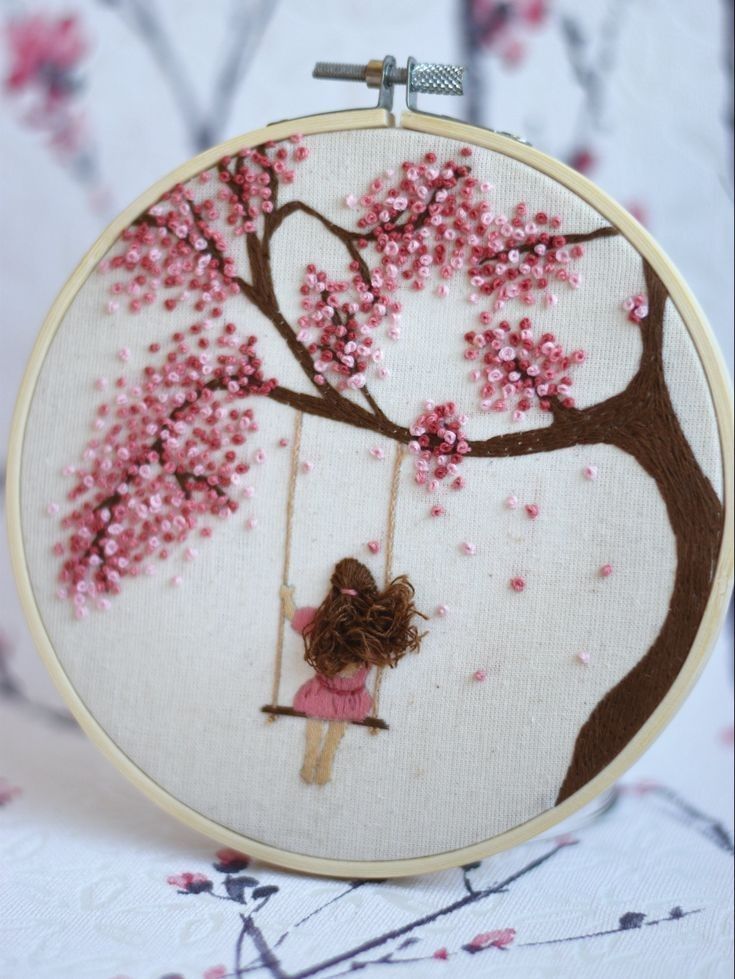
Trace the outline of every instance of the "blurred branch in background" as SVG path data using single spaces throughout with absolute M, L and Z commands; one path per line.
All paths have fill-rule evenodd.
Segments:
M 731 199 L 733 195 L 733 186 L 735 175 L 733 170 L 734 164 L 733 154 L 734 150 L 735 124 L 735 0 L 723 0 L 724 6 L 724 20 L 723 41 L 724 45 L 723 62 L 725 75 L 728 80 L 724 118 L 725 125 L 729 135 L 729 146 L 730 154 L 728 171 L 725 181 L 725 189 Z
M 211 97 L 206 104 L 202 104 L 195 91 L 193 70 L 197 67 L 197 61 L 180 57 L 153 0 L 99 0 L 100 4 L 117 10 L 143 44 L 147 46 L 155 63 L 170 89 L 188 133 L 188 138 L 193 151 L 197 152 L 222 141 L 236 91 L 247 71 L 277 4 L 277 0 L 235 0 L 230 6 L 226 36 L 226 49 L 220 63 Z
M 467 120 L 476 124 L 503 127 L 493 115 L 488 103 L 492 85 L 490 77 L 493 57 L 507 70 L 520 66 L 528 52 L 527 36 L 547 26 L 559 32 L 571 73 L 581 92 L 582 99 L 573 133 L 571 148 L 563 156 L 566 162 L 586 175 L 593 170 L 597 161 L 594 145 L 595 137 L 603 126 L 610 78 L 615 67 L 628 0 L 609 0 L 596 37 L 584 27 L 577 4 L 566 10 L 554 0 L 463 0 L 460 10 L 464 61 L 466 66 Z
M 90 50 L 90 42 L 78 16 L 40 12 L 28 13 L 14 6 L 3 19 L 2 32 L 5 51 L 4 93 L 18 105 L 20 123 L 45 135 L 50 149 L 79 182 L 86 186 L 93 208 L 103 211 L 109 209 L 109 195 L 101 179 L 96 151 L 82 104 L 86 81 L 83 68 Z
M 0 632 L 0 700 L 16 705 L 32 715 L 66 728 L 79 730 L 73 716 L 65 709 L 47 705 L 30 697 L 12 672 L 11 663 L 13 648 L 9 639 L 4 633 Z
M 492 125 L 492 115 L 488 107 L 489 73 L 488 54 L 497 57 L 507 67 L 512 68 L 521 63 L 526 53 L 525 34 L 541 27 L 547 20 L 550 4 L 545 0 L 461 0 L 460 8 L 463 61 L 465 66 L 466 118 L 468 122 L 479 125 Z
M 597 39 L 592 39 L 584 29 L 578 19 L 566 13 L 560 13 L 557 19 L 569 63 L 576 81 L 584 94 L 576 123 L 572 148 L 566 156 L 566 162 L 582 173 L 590 173 L 596 162 L 593 146 L 595 136 L 604 124 L 608 84 L 616 63 L 625 12 L 630 0 L 610 0 Z

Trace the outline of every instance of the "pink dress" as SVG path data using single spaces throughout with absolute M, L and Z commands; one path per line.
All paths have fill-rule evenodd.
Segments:
M 312 718 L 330 721 L 361 721 L 370 715 L 373 705 L 372 698 L 365 687 L 365 681 L 370 667 L 362 667 L 350 676 L 342 676 L 326 677 L 318 673 L 300 687 L 295 696 L 293 704 L 294 709 Z M 300 634 L 313 617 L 315 609 L 303 607 L 297 610 L 292 620 L 292 627 Z

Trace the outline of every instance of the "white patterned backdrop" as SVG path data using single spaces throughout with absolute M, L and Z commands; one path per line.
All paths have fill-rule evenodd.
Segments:
M 369 103 L 372 95 L 358 86 L 309 79 L 316 59 L 363 60 L 389 53 L 465 63 L 470 69 L 468 96 L 453 104 L 427 99 L 424 107 L 519 133 L 588 174 L 640 218 L 667 250 L 697 293 L 732 367 L 732 3 L 688 0 L 427 0 L 423 3 L 343 0 L 214 0 L 206 5 L 180 0 L 6 0 L 0 6 L 0 203 L 3 225 L 0 321 L 0 442 L 3 460 L 14 398 L 36 331 L 57 290 L 107 221 L 156 178 L 205 145 L 280 118 Z M 688 702 L 594 817 L 472 868 L 392 883 L 353 883 L 304 878 L 245 862 L 177 824 L 136 793 L 88 744 L 59 702 L 32 648 L 13 589 L 3 533 L 0 585 L 0 974 L 9 979 L 215 979 L 250 974 L 276 979 L 347 974 L 422 976 L 719 977 L 732 972 L 732 642 L 728 628 Z

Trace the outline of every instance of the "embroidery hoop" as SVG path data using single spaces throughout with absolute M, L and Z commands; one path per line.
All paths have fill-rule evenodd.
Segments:
M 726 371 L 701 309 L 667 256 L 633 218 L 591 182 L 558 161 L 512 138 L 446 118 L 406 110 L 398 121 L 384 108 L 322 114 L 277 123 L 228 141 L 193 158 L 157 182 L 124 211 L 101 235 L 62 289 L 46 319 L 36 343 L 21 386 L 11 430 L 7 479 L 10 551 L 23 608 L 36 645 L 58 689 L 85 733 L 127 778 L 160 807 L 189 826 L 222 843 L 266 861 L 295 870 L 341 877 L 396 877 L 435 871 L 481 859 L 543 833 L 593 800 L 623 774 L 669 722 L 698 677 L 724 618 L 732 582 L 733 472 L 731 399 Z M 165 791 L 123 753 L 93 716 L 72 685 L 45 630 L 30 582 L 21 530 L 21 458 L 26 425 L 38 375 L 54 335 L 79 289 L 121 232 L 172 185 L 184 181 L 215 164 L 223 155 L 270 140 L 279 141 L 297 133 L 308 135 L 354 130 L 382 129 L 391 127 L 448 138 L 492 150 L 525 164 L 550 177 L 594 207 L 647 259 L 662 279 L 691 336 L 707 376 L 719 430 L 723 474 L 725 525 L 713 586 L 694 643 L 684 665 L 667 694 L 634 737 L 609 765 L 571 797 L 524 823 L 490 839 L 463 848 L 432 855 L 385 861 L 337 860 L 292 852 L 244 837 L 197 812 Z

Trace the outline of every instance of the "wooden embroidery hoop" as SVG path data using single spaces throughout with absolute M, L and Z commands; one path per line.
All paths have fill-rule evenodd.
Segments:
M 7 481 L 10 552 L 22 605 L 36 645 L 57 688 L 86 734 L 120 771 L 150 799 L 175 818 L 219 842 L 270 863 L 294 870 L 339 877 L 384 878 L 426 873 L 468 863 L 522 843 L 547 830 L 587 804 L 615 782 L 638 759 L 673 716 L 698 677 L 722 624 L 732 583 L 733 475 L 732 403 L 727 374 L 704 314 L 671 262 L 647 232 L 626 211 L 584 177 L 558 161 L 512 138 L 446 118 L 408 111 L 397 120 L 390 111 L 380 108 L 323 114 L 276 123 L 228 141 L 193 158 L 153 185 L 124 211 L 101 235 L 62 289 L 42 326 L 21 385 L 11 429 Z M 384 861 L 335 860 L 287 851 L 245 837 L 208 818 L 171 796 L 129 759 L 94 718 L 73 687 L 54 650 L 34 598 L 21 536 L 21 459 L 25 429 L 38 375 L 53 337 L 77 292 L 122 231 L 145 209 L 151 206 L 167 189 L 216 164 L 222 156 L 269 140 L 280 141 L 296 133 L 308 135 L 351 130 L 377 129 L 392 127 L 458 140 L 508 156 L 556 180 L 602 214 L 653 267 L 667 286 L 670 298 L 686 324 L 708 378 L 720 436 L 723 471 L 725 527 L 713 585 L 695 641 L 683 668 L 661 703 L 619 755 L 593 779 L 565 801 L 522 824 L 485 841 L 435 855 Z

